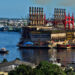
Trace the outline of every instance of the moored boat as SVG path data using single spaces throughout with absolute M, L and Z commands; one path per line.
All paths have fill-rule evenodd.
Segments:
M 6 53 L 6 55 L 9 51 L 4 48 L 1 48 L 0 50 L 0 54 L 2 54 Z

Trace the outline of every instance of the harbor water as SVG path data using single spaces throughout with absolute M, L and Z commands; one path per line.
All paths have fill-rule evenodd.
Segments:
M 21 33 L 13 32 L 0 32 L 0 49 L 3 48 L 7 48 L 5 49 L 9 51 L 9 53 L 7 54 L 1 55 L 0 53 L 0 60 L 1 62 L 4 58 L 8 60 L 9 61 L 11 61 L 17 58 L 21 58 L 20 55 L 20 53 L 17 47 L 16 46 L 19 41 L 21 35 L 19 34 Z
M 24 61 L 27 61 L 37 64 L 41 61 L 46 60 L 48 61 L 53 57 L 60 60 L 58 61 L 64 65 L 67 65 L 69 63 L 75 63 L 75 50 L 74 49 L 72 50 L 73 49 L 63 50 L 49 49 L 50 50 L 42 49 L 20 49 L 16 46 L 18 43 L 20 39 L 21 35 L 20 33 L 16 32 L 0 32 L 0 50 L 1 48 L 5 48 L 10 51 L 9 52 L 8 54 L 3 54 L 5 55 L 0 54 L 0 63 L 4 58 L 8 60 L 8 61 L 12 61 L 16 59 L 17 58 L 18 58 Z
M 17 58 L 22 59 L 20 60 L 32 62 L 35 63 L 33 62 L 37 63 L 41 60 L 48 60 L 49 59 L 48 56 L 48 50 L 41 50 L 27 49 L 19 49 L 17 46 L 18 43 L 20 39 L 21 35 L 20 33 L 16 32 L 0 32 L 0 50 L 1 48 L 5 48 L 10 52 L 7 54 L 3 54 L 5 55 L 0 54 L 0 61 L 4 60 L 2 59 L 7 59 L 9 61 L 15 60 Z

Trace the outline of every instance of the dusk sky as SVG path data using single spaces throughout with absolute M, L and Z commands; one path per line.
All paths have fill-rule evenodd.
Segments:
M 52 17 L 54 9 L 55 8 L 65 8 L 68 14 L 68 12 L 72 12 L 71 13 L 73 12 L 75 16 L 75 0 L 0 0 L 0 17 L 3 18 L 1 17 L 6 18 L 25 18 L 25 15 L 27 18 L 29 10 L 29 6 L 43 7 L 44 9 L 44 13 L 46 13 L 46 16 L 49 17 L 49 16 Z

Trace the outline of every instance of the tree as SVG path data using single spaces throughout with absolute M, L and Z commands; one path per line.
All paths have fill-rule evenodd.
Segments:
M 30 66 L 22 65 L 18 65 L 20 66 L 16 67 L 14 71 L 10 71 L 8 75 L 31 75 L 32 73 L 32 68 Z
M 8 75 L 18 75 L 15 70 L 13 70 L 9 72 Z
M 33 72 L 33 74 L 31 75 L 45 75 L 43 71 L 38 69 L 34 69 Z
M 21 73 L 24 75 L 29 75 L 30 74 L 32 70 L 30 66 L 22 65 L 20 65 L 17 69 L 16 67 L 16 71 L 18 74 Z
M 33 71 L 33 75 L 38 75 L 36 74 L 41 75 L 66 75 L 64 71 L 58 66 L 45 61 L 43 62 L 41 62 Z
M 11 71 L 10 71 L 8 75 L 66 75 L 66 73 L 58 66 L 45 61 L 43 62 L 41 62 L 37 67 L 33 69 L 29 66 L 24 65 L 20 65 L 20 66 L 15 68 L 15 70 Z
M 73 69 L 71 68 L 67 68 L 69 69 L 65 69 L 65 73 L 68 75 L 75 75 L 75 73 Z

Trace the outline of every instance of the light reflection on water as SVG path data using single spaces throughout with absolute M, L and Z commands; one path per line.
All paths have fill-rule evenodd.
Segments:
M 28 50 L 26 49 L 22 49 L 24 50 L 20 50 L 22 55 L 22 60 L 28 61 L 31 62 L 35 62 L 37 64 L 41 61 L 45 60 L 49 61 L 49 59 L 53 57 L 56 58 L 57 62 L 63 63 L 62 64 L 62 65 L 66 65 L 65 66 L 70 63 L 75 63 L 75 50 L 70 49 L 66 50 L 61 50 L 51 49 L 47 50 L 37 49 L 33 50 L 33 49 Z M 59 61 L 58 60 L 59 58 Z
M 70 49 L 66 49 L 68 50 L 58 50 L 57 53 L 57 58 L 60 59 L 60 62 L 65 65 L 69 64 L 70 63 L 75 63 L 75 50 L 73 49 L 74 50 Z
M 35 49 L 22 49 L 20 50 L 22 55 L 22 60 L 28 61 L 33 63 L 37 64 L 41 61 L 47 60 L 48 62 L 49 58 L 48 50 L 37 49 L 33 50 Z

